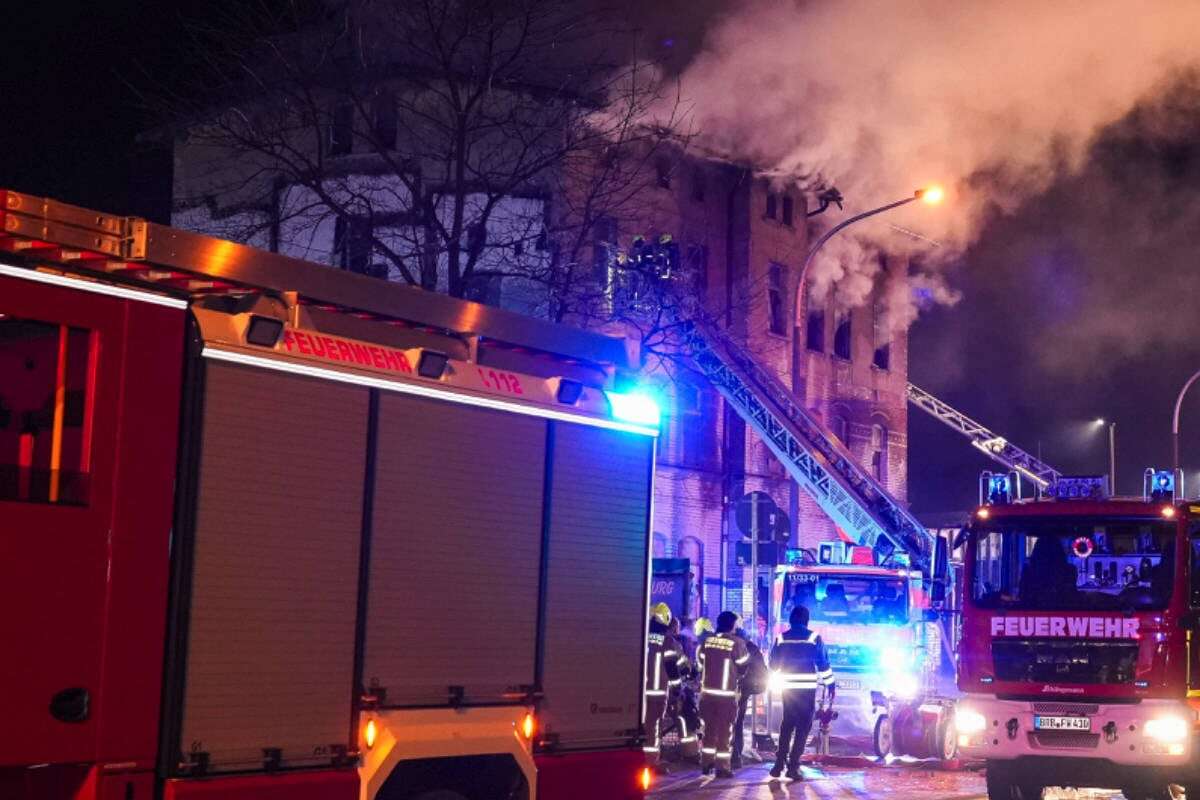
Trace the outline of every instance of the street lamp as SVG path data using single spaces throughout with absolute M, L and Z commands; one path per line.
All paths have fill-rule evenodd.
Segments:
M 1174 408 L 1172 427 L 1173 447 L 1173 474 L 1177 482 L 1177 487 L 1182 492 L 1179 451 L 1179 421 L 1182 402 L 1186 393 L 1195 381 L 1200 378 L 1200 371 L 1196 371 L 1185 383 L 1178 394 Z
M 1109 454 L 1109 485 L 1111 494 L 1116 495 L 1115 438 L 1116 422 L 1108 422 L 1103 418 L 1097 418 L 1094 423 L 1097 428 L 1103 427 L 1107 424 L 1108 430 Z

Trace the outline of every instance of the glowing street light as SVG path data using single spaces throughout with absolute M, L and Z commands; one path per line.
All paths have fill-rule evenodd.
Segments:
M 936 205 L 941 203 L 945 198 L 945 194 L 944 189 L 940 186 L 935 184 L 919 190 L 915 193 L 918 198 L 930 205 Z

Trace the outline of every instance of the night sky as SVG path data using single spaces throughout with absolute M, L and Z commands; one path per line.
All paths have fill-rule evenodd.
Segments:
M 1171 96 L 1150 102 L 1100 135 L 1081 173 L 1068 175 L 1012 213 L 995 216 L 976 245 L 949 270 L 950 280 L 964 295 L 955 307 L 928 310 L 911 331 L 910 378 L 1011 440 L 1067 472 L 1106 472 L 1107 438 L 1091 421 L 1100 416 L 1116 421 L 1119 490 L 1138 494 L 1145 466 L 1170 467 L 1170 420 L 1176 391 L 1200 363 L 1200 203 L 1196 189 L 1200 181 L 1200 94 L 1185 76 Z M 156 122 L 131 87 L 144 86 L 148 75 L 168 80 L 188 69 L 179 42 L 184 20 L 211 7 L 211 3 L 112 0 L 102 3 L 9 3 L 0 39 L 5 111 L 0 127 L 0 186 L 56 197 L 82 205 L 162 219 L 169 209 L 169 154 L 138 137 Z M 992 465 L 954 433 L 914 409 L 910 414 L 910 497 L 917 511 L 960 511 L 975 502 L 978 472 Z M 1200 391 L 1184 405 L 1182 453 L 1193 495 L 1200 486 Z M 667 46 L 686 53 L 701 33 L 676 24 Z

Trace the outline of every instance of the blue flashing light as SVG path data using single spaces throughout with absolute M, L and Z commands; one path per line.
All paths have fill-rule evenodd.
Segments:
M 649 426 L 657 428 L 660 424 L 660 409 L 658 403 L 650 396 L 641 392 L 636 392 L 625 394 L 613 392 L 606 392 L 615 419 L 633 424 Z
M 1012 496 L 1010 480 L 1008 475 L 1002 474 L 995 474 L 988 477 L 987 498 L 988 503 L 997 505 L 1006 504 L 1010 502 Z

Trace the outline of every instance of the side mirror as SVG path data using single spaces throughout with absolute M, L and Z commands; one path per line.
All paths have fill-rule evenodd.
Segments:
M 938 580 L 936 579 L 931 582 L 929 595 L 931 603 L 935 605 L 944 603 L 946 599 L 946 584 L 944 580 Z M 932 614 L 935 621 L 938 617 L 938 612 L 934 609 L 928 609 L 926 613 L 926 620 L 930 619 L 929 615 Z
M 932 578 L 935 583 L 940 582 L 944 584 L 947 578 L 949 569 L 949 557 L 948 544 L 945 536 L 938 535 L 935 541 Z

